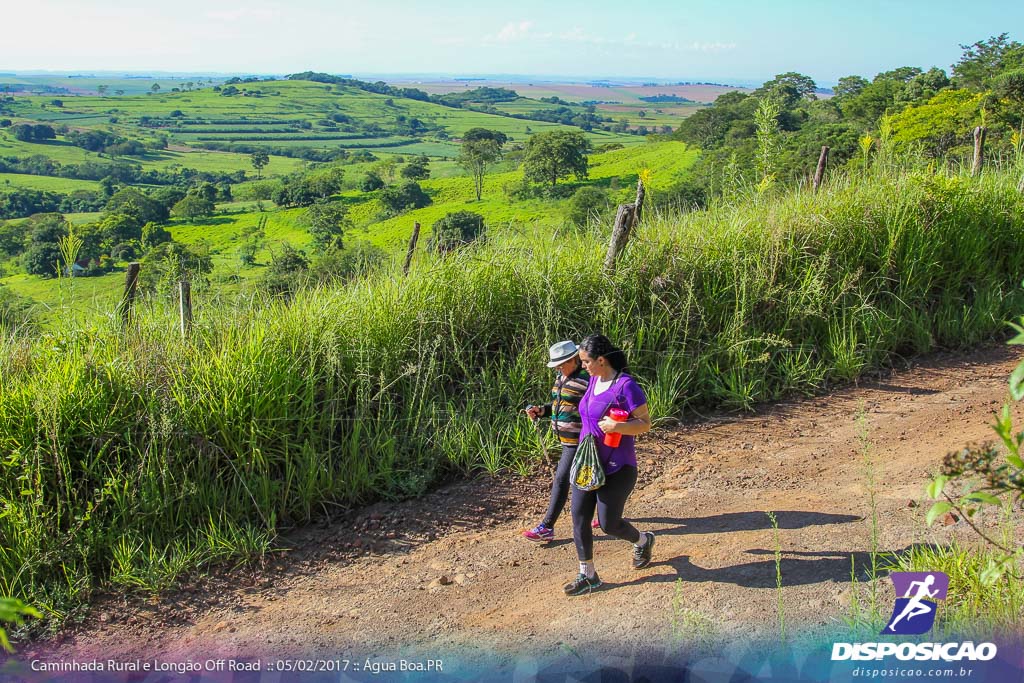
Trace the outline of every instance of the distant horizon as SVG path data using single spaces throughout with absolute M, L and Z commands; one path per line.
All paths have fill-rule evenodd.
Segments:
M 253 77 L 282 79 L 292 74 L 307 71 L 366 81 L 382 80 L 405 83 L 449 81 L 481 81 L 519 83 L 564 83 L 578 84 L 607 83 L 629 86 L 639 86 L 645 84 L 668 86 L 682 83 L 719 85 L 741 88 L 757 88 L 765 82 L 756 79 L 737 77 L 712 78 L 708 77 L 652 77 L 617 75 L 595 75 L 504 73 L 412 72 L 350 72 L 346 73 L 314 69 L 307 69 L 295 72 L 194 71 L 156 70 L 142 70 L 136 71 L 112 69 L 91 70 L 57 69 L 5 69 L 0 66 L 0 78 L 7 76 L 24 77 L 55 76 L 71 78 L 117 78 L 134 79 L 159 78 L 180 79 L 196 77 L 241 78 Z M 836 83 L 822 83 L 815 81 L 819 87 L 829 88 Z

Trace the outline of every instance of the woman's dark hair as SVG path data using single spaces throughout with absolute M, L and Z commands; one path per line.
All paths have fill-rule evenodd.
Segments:
M 608 338 L 600 334 L 591 334 L 582 341 L 579 346 L 580 349 L 587 352 L 592 358 L 605 357 L 609 364 L 618 372 L 623 372 L 628 371 L 628 366 L 626 357 L 623 351 L 612 344 Z

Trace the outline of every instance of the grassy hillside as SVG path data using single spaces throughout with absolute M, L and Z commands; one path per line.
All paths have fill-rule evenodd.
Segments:
M 1017 174 L 987 173 L 983 178 L 890 170 L 831 183 L 820 193 L 752 194 L 705 212 L 647 216 L 612 276 L 601 270 L 607 230 L 579 231 L 534 224 L 443 259 L 423 253 L 406 279 L 394 265 L 342 288 L 301 292 L 289 302 L 204 303 L 200 298 L 194 334 L 187 342 L 178 337 L 173 302 L 145 305 L 130 335 L 104 316 L 39 336 L 8 336 L 0 340 L 0 450 L 7 453 L 1 485 L 0 593 L 25 598 L 59 618 L 98 585 L 161 591 L 189 568 L 261 554 L 281 528 L 305 522 L 326 505 L 352 505 L 379 498 L 417 495 L 451 472 L 527 470 L 536 456 L 535 434 L 516 410 L 545 391 L 544 351 L 551 340 L 601 330 L 625 348 L 656 420 L 678 415 L 689 406 L 744 406 L 853 379 L 893 358 L 970 345 L 1005 331 L 1003 321 L 1022 308 L 1024 197 L 1016 190 Z
M 434 156 L 455 157 L 459 147 L 429 132 L 443 131 L 447 137 L 457 137 L 470 128 L 483 127 L 504 132 L 513 139 L 524 140 L 530 133 L 566 128 L 562 124 L 522 120 L 378 94 L 346 86 L 299 81 L 262 81 L 238 85 L 239 94 L 229 95 L 207 88 L 186 92 L 98 97 L 86 95 L 61 100 L 61 106 L 54 105 L 52 96 L 17 97 L 7 108 L 15 121 L 26 120 L 63 124 L 75 128 L 100 127 L 130 138 L 165 134 L 172 145 L 199 146 L 210 143 L 241 144 L 269 147 L 290 147 L 366 149 L 372 152 L 429 153 L 417 145 L 429 143 Z M 588 134 L 596 144 L 615 142 L 634 145 L 643 141 L 636 136 L 599 131 Z M 411 119 L 419 120 L 426 136 L 408 134 Z
M 527 225 L 541 225 L 553 230 L 564 223 L 565 199 L 511 199 L 504 190 L 521 182 L 522 171 L 512 170 L 486 176 L 482 201 L 476 201 L 471 179 L 463 174 L 425 180 L 421 184 L 433 201 L 430 206 L 391 217 L 383 216 L 377 193 L 363 193 L 356 190 L 344 192 L 339 199 L 347 205 L 353 226 L 347 239 L 364 239 L 393 253 L 404 253 L 414 222 L 421 223 L 424 243 L 429 238 L 432 224 L 449 212 L 464 210 L 482 213 L 491 232 L 516 231 Z M 202 240 L 209 248 L 216 268 L 211 276 L 216 289 L 230 292 L 245 288 L 239 283 L 224 284 L 227 279 L 240 278 L 244 281 L 260 277 L 271 257 L 285 243 L 307 251 L 312 240 L 303 218 L 304 209 L 277 209 L 268 201 L 261 212 L 249 202 L 219 206 L 222 212 L 212 218 L 193 222 L 174 219 L 166 226 L 176 241 L 192 245 Z M 631 201 L 640 170 L 650 170 L 649 194 L 651 198 L 683 177 L 699 157 L 699 151 L 679 142 L 670 141 L 645 144 L 590 156 L 589 184 L 607 189 L 612 201 Z M 86 293 L 73 301 L 63 298 L 58 281 L 13 274 L 0 279 L 1 284 L 43 306 L 42 316 L 53 325 L 61 318 L 53 313 L 62 303 L 93 317 L 96 303 L 114 304 L 123 283 L 123 275 L 117 273 L 97 278 L 81 278 L 75 284 Z M 266 219 L 266 245 L 256 256 L 255 267 L 242 267 L 237 257 L 243 230 L 256 226 L 261 219 Z M 356 178 L 369 164 L 344 167 L 347 177 Z M 462 172 L 456 166 L 448 165 L 447 173 Z M 443 176 L 447 172 L 444 164 L 436 164 Z

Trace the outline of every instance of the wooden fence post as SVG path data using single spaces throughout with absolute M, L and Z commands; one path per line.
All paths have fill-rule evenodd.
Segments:
M 179 296 L 180 326 L 182 337 L 186 338 L 190 330 L 193 316 L 192 309 L 190 281 L 184 279 L 179 282 Z
M 139 262 L 130 262 L 126 273 L 125 288 L 123 297 L 119 306 L 119 310 L 122 320 L 122 324 L 125 328 L 130 324 L 137 292 L 138 278 L 141 266 Z
M 986 131 L 986 127 L 979 126 L 974 129 L 974 152 L 971 175 L 976 176 L 981 172 L 983 164 L 984 147 Z
M 407 276 L 411 265 L 411 261 L 417 244 L 420 230 L 420 223 L 415 221 L 413 231 L 409 243 L 407 253 L 403 267 L 403 276 Z
M 611 238 L 604 265 L 606 271 L 614 273 L 617 257 L 628 241 L 630 232 L 634 222 L 635 204 L 623 204 L 619 205 Z
M 813 192 L 817 192 L 822 182 L 827 163 L 828 155 L 830 148 L 827 146 L 823 146 L 820 155 L 813 181 Z
M 645 198 L 645 188 L 642 179 L 638 179 L 636 197 L 634 205 L 632 225 L 634 226 L 639 225 L 642 215 L 643 206 Z

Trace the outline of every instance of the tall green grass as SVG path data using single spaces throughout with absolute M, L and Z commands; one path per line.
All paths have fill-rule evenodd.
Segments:
M 840 181 L 818 195 L 761 196 L 696 214 L 648 216 L 612 277 L 600 269 L 608 234 L 537 228 L 440 260 L 422 255 L 407 279 L 392 268 L 345 288 L 301 293 L 289 302 L 198 305 L 193 337 L 180 341 L 172 305 L 155 302 L 142 308 L 136 329 L 120 335 L 111 317 L 81 329 L 0 340 L 0 594 L 26 598 L 59 617 L 101 583 L 160 591 L 187 569 L 261 554 L 281 530 L 343 506 L 418 495 L 451 474 L 528 470 L 538 458 L 535 433 L 517 411 L 549 388 L 544 349 L 553 341 L 600 330 L 625 347 L 656 419 L 678 415 L 689 407 L 745 407 L 795 392 L 811 393 L 902 357 L 940 348 L 963 348 L 1002 332 L 1003 320 L 1022 309 L 1024 203 L 1011 176 L 991 173 L 980 179 L 940 174 L 904 173 Z

